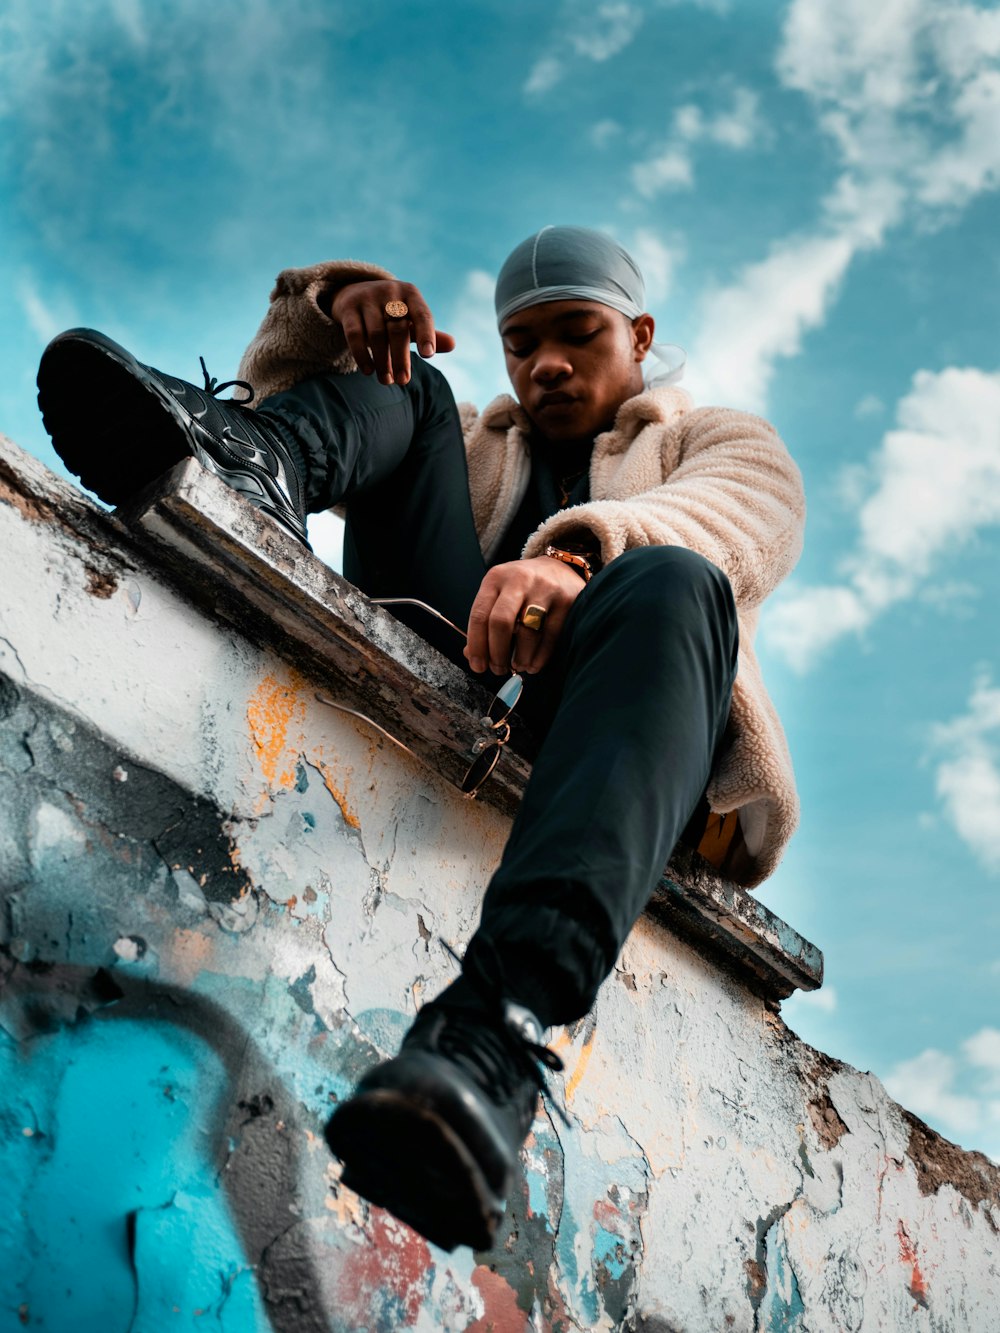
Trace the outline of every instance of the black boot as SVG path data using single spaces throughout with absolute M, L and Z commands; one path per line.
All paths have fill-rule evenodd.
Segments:
M 285 438 L 275 421 L 236 402 L 218 402 L 213 395 L 235 383 L 254 391 L 237 380 L 217 387 L 206 372 L 204 390 L 139 363 L 126 349 L 97 331 L 75 328 L 56 337 L 43 354 L 38 373 L 39 405 L 56 452 L 85 485 L 107 503 L 120 505 L 185 457 L 193 456 L 307 546 L 303 480 L 298 444 Z
M 539 1091 L 545 1086 L 539 1063 L 561 1070 L 561 1059 L 541 1044 L 542 1030 L 529 1010 L 514 1004 L 450 1007 L 446 996 L 424 1007 L 404 1039 L 399 1055 L 368 1072 L 352 1096 L 335 1111 L 324 1132 L 333 1153 L 344 1161 L 343 1183 L 376 1205 L 384 1207 L 440 1247 L 449 1251 L 463 1243 L 479 1251 L 491 1248 L 504 1209 L 518 1155 L 533 1120 Z

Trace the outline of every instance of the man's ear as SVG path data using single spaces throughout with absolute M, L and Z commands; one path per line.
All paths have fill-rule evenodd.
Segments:
M 632 321 L 631 326 L 634 351 L 636 362 L 644 361 L 654 339 L 655 323 L 653 318 L 649 313 L 644 313 Z

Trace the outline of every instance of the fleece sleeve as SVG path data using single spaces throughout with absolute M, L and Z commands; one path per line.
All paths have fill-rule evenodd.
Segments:
M 325 372 L 347 373 L 357 369 L 340 326 L 328 313 L 331 298 L 347 284 L 370 279 L 391 279 L 394 275 L 379 266 L 362 262 L 346 260 L 322 263 L 305 268 L 286 269 L 279 274 L 270 296 L 269 308 L 255 336 L 243 356 L 238 375 L 252 385 L 259 399 L 289 388 L 307 378 Z
M 558 546 L 561 538 L 580 528 L 588 529 L 600 542 L 604 565 L 627 549 L 647 545 L 680 545 L 701 554 L 728 574 L 738 606 L 746 610 L 759 604 L 794 567 L 802 548 L 805 508 L 800 472 L 773 427 L 761 418 L 733 410 L 705 407 L 687 413 L 679 425 L 673 445 L 663 449 L 677 460 L 663 458 L 666 481 L 628 496 L 631 480 L 625 467 L 602 488 L 599 475 L 592 479 L 592 490 L 607 496 L 566 510 L 552 517 L 536 531 L 525 548 L 524 557 L 541 554 L 548 542 Z

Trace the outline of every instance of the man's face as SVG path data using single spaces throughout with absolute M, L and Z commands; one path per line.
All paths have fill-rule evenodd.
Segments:
M 611 426 L 620 405 L 642 389 L 641 366 L 653 337 L 653 319 L 647 314 L 632 322 L 611 307 L 590 301 L 560 300 L 529 307 L 510 316 L 501 330 L 507 368 L 515 394 L 541 436 L 556 443 L 591 442 L 597 434 Z

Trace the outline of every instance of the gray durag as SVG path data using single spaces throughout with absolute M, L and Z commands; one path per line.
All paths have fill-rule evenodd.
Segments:
M 498 328 L 515 312 L 545 302 L 577 299 L 605 304 L 633 320 L 645 311 L 645 288 L 640 268 L 626 250 L 604 233 L 581 227 L 548 225 L 518 245 L 507 258 L 496 281 L 495 304 Z M 674 345 L 654 342 L 650 350 L 657 364 L 653 375 L 646 371 L 647 388 L 676 383 L 683 375 L 686 358 L 682 349 Z

